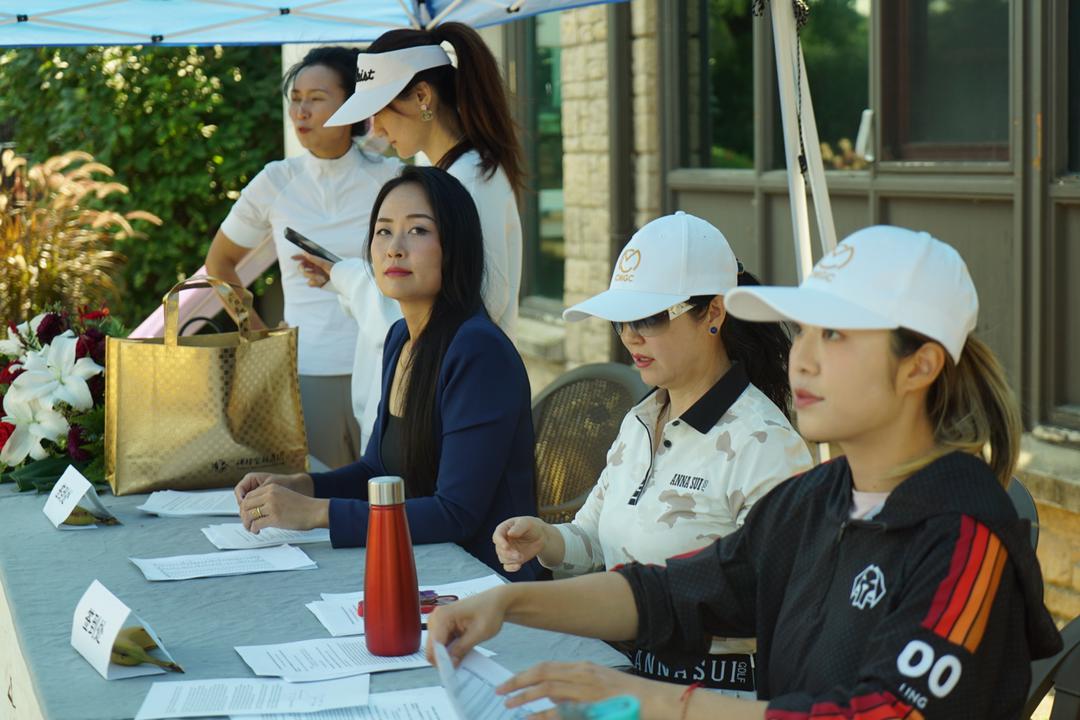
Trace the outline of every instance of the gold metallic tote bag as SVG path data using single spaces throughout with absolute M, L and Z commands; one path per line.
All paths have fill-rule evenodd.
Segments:
M 106 476 L 115 495 L 142 493 L 163 489 L 199 489 L 234 486 L 249 471 L 290 473 L 307 470 L 307 448 L 297 372 L 297 328 L 250 330 L 249 325 L 252 297 L 249 291 L 213 277 L 197 276 L 175 286 L 164 296 L 165 325 L 164 338 L 132 339 L 108 338 L 106 350 Z M 212 287 L 237 325 L 237 332 L 178 337 L 179 294 L 183 289 Z

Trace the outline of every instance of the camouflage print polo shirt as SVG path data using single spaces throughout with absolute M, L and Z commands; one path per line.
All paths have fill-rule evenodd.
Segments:
M 566 544 L 564 562 L 555 569 L 572 574 L 583 574 L 633 562 L 662 565 L 671 557 L 703 547 L 741 526 L 752 505 L 782 481 L 811 467 L 813 463 L 806 445 L 784 414 L 761 390 L 750 384 L 744 367 L 736 363 L 713 387 L 682 415 L 665 423 L 655 456 L 652 451 L 656 422 L 667 399 L 667 391 L 661 388 L 650 394 L 625 416 L 600 478 L 573 522 L 556 525 Z M 753 643 L 744 641 L 739 651 L 752 651 Z

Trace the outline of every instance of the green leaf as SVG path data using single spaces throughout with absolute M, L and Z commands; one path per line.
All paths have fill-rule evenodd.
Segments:
M 73 463 L 68 457 L 50 457 L 31 462 L 18 468 L 10 473 L 11 479 L 15 481 L 20 491 L 39 490 L 41 486 L 47 485 L 49 490 L 70 464 L 80 468 L 81 463 Z

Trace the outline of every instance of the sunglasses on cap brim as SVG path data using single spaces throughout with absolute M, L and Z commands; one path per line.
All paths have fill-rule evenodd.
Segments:
M 629 329 L 632 333 L 647 337 L 652 337 L 663 333 L 668 327 L 671 321 L 686 313 L 694 307 L 690 302 L 683 301 L 655 314 L 642 319 L 631 321 L 612 321 L 611 324 L 616 334 L 621 336 L 624 329 Z

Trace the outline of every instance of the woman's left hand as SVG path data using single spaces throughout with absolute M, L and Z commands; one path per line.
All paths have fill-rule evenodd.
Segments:
M 496 690 L 500 695 L 521 691 L 507 700 L 507 707 L 517 707 L 541 698 L 546 698 L 556 703 L 569 702 L 591 703 L 619 695 L 632 695 L 638 698 L 645 707 L 647 698 L 657 691 L 660 684 L 613 669 L 586 662 L 574 663 L 545 662 L 537 665 L 513 677 Z
M 333 264 L 323 259 L 307 253 L 299 253 L 290 257 L 298 262 L 301 271 L 307 279 L 309 286 L 316 287 L 323 287 L 330 279 L 330 274 Z
M 276 483 L 262 484 L 246 494 L 240 506 L 240 516 L 247 530 L 257 534 L 262 528 L 271 527 L 298 530 L 304 530 L 328 526 L 328 500 L 309 497 Z

